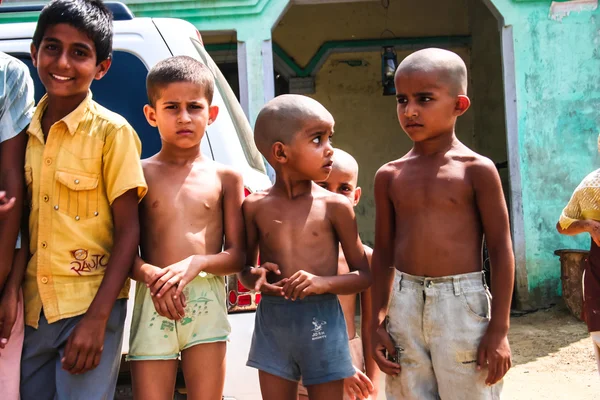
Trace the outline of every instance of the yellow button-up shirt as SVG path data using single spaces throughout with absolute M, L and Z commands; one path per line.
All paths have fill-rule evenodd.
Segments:
M 41 124 L 41 119 L 47 107 L 46 95 L 39 103 L 28 130 L 29 137 L 26 154 L 25 171 L 30 209 L 29 225 L 31 258 L 24 279 L 25 324 L 37 328 L 42 308 L 49 323 L 85 313 L 95 296 L 103 278 L 113 246 L 113 225 L 111 205 L 114 200 L 129 190 L 137 188 L 139 200 L 143 197 L 147 190 L 140 159 L 141 143 L 136 133 L 123 117 L 108 110 L 92 101 L 91 91 L 86 98 L 75 110 L 52 126 L 45 142 Z M 129 280 L 118 297 L 128 298 Z

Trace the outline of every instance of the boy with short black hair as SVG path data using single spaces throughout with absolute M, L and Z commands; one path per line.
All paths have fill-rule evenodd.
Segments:
M 511 355 L 507 337 L 514 277 L 514 263 L 507 210 L 498 173 L 493 162 L 469 149 L 455 137 L 456 119 L 466 112 L 470 104 L 467 94 L 467 72 L 465 64 L 458 55 L 442 49 L 425 49 L 408 56 L 398 67 L 395 77 L 398 119 L 403 129 L 414 143 L 413 148 L 404 156 L 381 167 L 375 177 L 376 226 L 373 260 L 374 354 L 380 367 L 388 376 L 386 389 L 387 399 L 499 399 L 501 380 L 511 365 Z M 482 242 L 485 235 L 492 264 L 493 301 L 482 276 Z
M 39 103 L 28 130 L 29 138 L 26 155 L 25 171 L 30 207 L 29 221 L 31 258 L 27 267 L 23 284 L 26 327 L 22 361 L 21 399 L 104 399 L 113 397 L 118 373 L 129 284 L 127 277 L 133 263 L 139 240 L 138 203 L 147 190 L 140 161 L 141 143 L 135 132 L 125 119 L 95 103 L 89 90 L 92 82 L 103 77 L 111 66 L 112 18 L 110 11 L 99 0 L 54 0 L 42 10 L 31 47 L 32 61 L 47 92 Z
M 213 104 L 214 78 L 208 67 L 191 57 L 177 56 L 161 61 L 150 70 L 147 80 L 149 104 L 143 109 L 149 124 L 158 128 L 162 144 L 160 152 L 142 162 L 149 189 L 148 194 L 140 205 L 141 241 L 141 256 L 136 259 L 132 277 L 138 281 L 132 323 L 128 358 L 131 363 L 135 399 L 167 399 L 173 397 L 179 356 L 182 364 L 188 399 L 221 399 L 224 385 L 226 344 L 230 331 L 227 314 L 224 276 L 241 271 L 244 260 L 244 228 L 241 208 L 244 195 L 241 175 L 230 167 L 215 162 L 201 153 L 200 144 L 207 127 L 217 119 L 219 108 Z
M 318 400 L 343 399 L 343 380 L 355 374 L 349 352 L 346 325 L 337 295 L 361 292 L 370 285 L 370 272 L 366 255 L 359 237 L 352 204 L 342 196 L 326 191 L 313 182 L 326 179 L 331 171 L 333 151 L 330 140 L 333 133 L 334 119 L 319 102 L 304 96 L 284 95 L 271 100 L 259 113 L 255 127 L 255 141 L 259 150 L 276 171 L 276 182 L 268 191 L 253 194 L 245 199 L 243 207 L 247 239 L 247 264 L 240 276 L 244 285 L 262 291 L 263 295 L 258 309 L 248 364 L 258 369 L 263 400 L 295 400 L 298 395 L 298 382 L 301 377 L 307 387 L 309 398 Z M 340 242 L 351 272 L 338 276 L 338 252 Z M 259 247 L 262 265 L 256 268 Z

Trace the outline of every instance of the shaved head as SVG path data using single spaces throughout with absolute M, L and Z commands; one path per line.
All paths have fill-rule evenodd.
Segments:
M 467 69 L 463 60 L 455 53 L 446 50 L 435 48 L 428 48 L 411 54 L 402 61 L 396 71 L 396 76 L 417 73 L 421 73 L 436 75 L 438 80 L 449 88 L 453 95 L 467 95 Z
M 254 140 L 259 151 L 269 160 L 271 156 L 271 149 L 274 143 L 278 142 L 289 144 L 293 139 L 295 134 L 299 132 L 306 123 L 312 120 L 333 121 L 332 115 L 328 112 L 326 108 L 317 101 L 309 97 L 300 95 L 288 95 L 290 94 L 276 97 L 263 106 L 257 118 L 255 125 Z
M 333 170 L 342 172 L 345 175 L 352 177 L 351 181 L 355 187 L 357 185 L 359 168 L 358 164 L 356 160 L 353 156 L 346 152 L 340 149 L 334 149 L 333 162 Z

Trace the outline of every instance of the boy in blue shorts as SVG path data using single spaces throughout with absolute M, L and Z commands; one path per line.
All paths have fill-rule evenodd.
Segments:
M 190 57 L 178 56 L 161 61 L 151 69 L 147 78 L 148 104 L 143 108 L 148 122 L 158 128 L 162 144 L 160 152 L 142 163 L 150 191 L 140 206 L 141 233 L 141 257 L 136 260 L 133 276 L 138 281 L 131 329 L 129 359 L 131 363 L 134 397 L 141 400 L 173 398 L 178 362 L 180 357 L 189 400 L 221 399 L 224 385 L 226 344 L 230 331 L 227 315 L 224 276 L 241 271 L 244 259 L 244 229 L 241 207 L 244 195 L 241 175 L 227 166 L 215 162 L 202 154 L 200 144 L 207 127 L 216 120 L 219 109 L 212 102 L 214 90 L 214 78 L 207 66 Z
M 323 189 L 313 182 L 325 180 L 331 172 L 333 151 L 330 140 L 333 133 L 334 119 L 319 102 L 304 96 L 284 95 L 271 100 L 260 112 L 255 127 L 255 141 L 259 150 L 276 171 L 276 183 L 268 191 L 253 194 L 245 199 L 243 207 L 247 239 L 247 265 L 240 275 L 244 285 L 261 291 L 263 296 L 256 315 L 255 329 L 247 365 L 258 368 L 263 400 L 295 400 L 298 395 L 298 382 L 301 377 L 311 400 L 343 399 L 343 379 L 355 375 L 350 354 L 345 320 L 337 295 L 359 293 L 371 284 L 368 260 L 359 237 L 352 204 L 343 196 Z M 338 276 L 338 252 L 340 242 L 349 267 L 349 272 Z M 263 264 L 256 268 L 259 247 Z
M 121 355 L 121 347 L 129 286 L 127 277 L 133 263 L 139 240 L 138 202 L 147 191 L 140 160 L 141 143 L 133 129 L 124 118 L 104 108 L 92 100 L 90 84 L 105 75 L 111 64 L 112 40 L 112 15 L 99 0 L 55 0 L 41 11 L 31 47 L 33 63 L 47 92 L 38 105 L 27 132 L 29 136 L 26 153 L 25 172 L 30 209 L 29 224 L 31 258 L 26 268 L 23 286 L 26 328 L 21 367 L 21 399 L 104 399 L 113 398 Z

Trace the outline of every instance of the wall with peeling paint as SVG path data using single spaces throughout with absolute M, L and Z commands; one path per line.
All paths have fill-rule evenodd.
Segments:
M 560 293 L 560 264 L 553 251 L 560 248 L 590 248 L 587 235 L 571 238 L 557 234 L 555 224 L 572 191 L 584 176 L 600 166 L 597 148 L 600 120 L 600 10 L 596 8 L 564 13 L 565 8 L 580 6 L 575 2 L 563 2 L 561 15 L 552 14 L 550 1 L 527 1 L 493 0 L 495 4 L 513 30 L 518 113 L 518 154 L 521 165 L 520 176 L 522 184 L 522 212 L 524 224 L 524 235 L 514 239 L 524 242 L 529 295 L 527 301 L 530 307 L 546 304 Z

